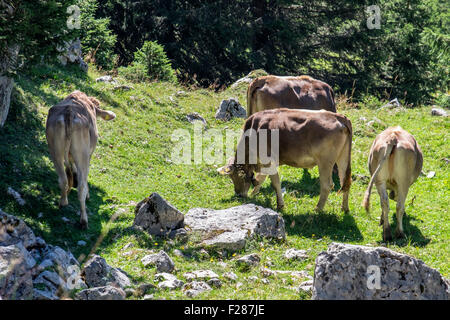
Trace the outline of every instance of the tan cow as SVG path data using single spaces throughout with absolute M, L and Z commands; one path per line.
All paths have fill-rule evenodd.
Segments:
M 46 136 L 49 147 L 50 155 L 58 175 L 59 186 L 61 190 L 60 207 L 68 205 L 68 194 L 73 186 L 78 187 L 78 198 L 80 202 L 80 223 L 82 228 L 88 228 L 88 221 L 85 204 L 86 197 L 89 198 L 89 193 L 87 181 L 89 170 L 90 158 L 96 146 L 98 135 L 96 121 L 96 117 L 99 116 L 106 120 L 111 120 L 115 118 L 115 113 L 108 111 L 104 111 L 99 108 L 100 103 L 95 97 L 88 97 L 85 93 L 78 91 L 74 91 L 63 100 L 49 110 L 46 126 Z
M 342 115 L 323 110 L 318 111 L 281 108 L 258 112 L 249 117 L 244 124 L 244 132 L 240 139 L 235 157 L 230 159 L 227 165 L 217 170 L 220 174 L 229 175 L 233 181 L 236 194 L 246 197 L 251 184 L 255 187 L 251 195 L 256 194 L 267 175 L 262 172 L 275 163 L 275 167 L 270 176 L 272 185 L 276 192 L 278 209 L 283 208 L 284 204 L 279 176 L 276 167 L 280 165 L 287 165 L 299 168 L 312 168 L 317 165 L 319 170 L 320 178 L 320 198 L 315 210 L 322 210 L 333 186 L 332 175 L 333 164 L 337 163 L 343 196 L 342 209 L 348 211 L 348 198 L 351 181 L 351 162 L 352 128 L 351 121 Z M 266 148 L 269 160 L 261 161 L 261 141 L 268 144 Z M 272 144 L 278 142 L 278 156 L 272 154 Z M 278 140 L 271 141 L 276 131 L 278 129 Z M 256 161 L 252 162 L 251 158 L 256 155 Z M 264 129 L 271 134 L 263 133 Z M 258 142 L 252 144 L 252 139 Z M 255 179 L 255 173 L 259 173 Z M 244 156 L 238 154 L 242 152 Z
M 319 110 L 324 109 L 332 112 L 336 112 L 333 89 L 328 84 L 305 75 L 295 77 L 291 76 L 283 77 L 270 75 L 268 76 L 262 76 L 255 79 L 250 83 L 247 92 L 247 116 L 263 110 L 281 108 Z
M 369 170 L 372 176 L 365 194 L 364 199 L 362 204 L 368 213 L 370 209 L 370 196 L 372 187 L 374 183 L 380 196 L 380 200 L 382 208 L 382 213 L 379 225 L 383 225 L 383 237 L 384 241 L 392 240 L 392 236 L 389 223 L 389 202 L 387 190 L 390 190 L 389 198 L 397 201 L 396 210 L 397 223 L 396 232 L 396 237 L 404 237 L 402 220 L 404 212 L 404 206 L 409 188 L 415 181 L 421 172 L 423 163 L 423 157 L 419 146 L 413 136 L 399 126 L 395 127 L 390 127 L 378 135 L 372 145 L 368 160 Z

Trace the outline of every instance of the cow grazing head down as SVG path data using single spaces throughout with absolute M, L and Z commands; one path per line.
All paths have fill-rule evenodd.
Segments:
M 251 185 L 256 186 L 257 182 L 254 176 L 254 170 L 248 165 L 235 163 L 235 158 L 230 158 L 227 165 L 218 169 L 217 170 L 219 174 L 224 175 L 228 175 L 233 182 L 236 195 L 243 197 L 247 197 Z

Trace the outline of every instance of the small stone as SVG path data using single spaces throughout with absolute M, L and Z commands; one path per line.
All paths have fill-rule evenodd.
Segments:
M 83 290 L 79 292 L 76 296 L 77 300 L 124 300 L 126 297 L 126 293 L 121 289 L 116 287 L 110 286 L 105 286 L 101 287 L 97 287 Z
M 447 117 L 447 113 L 444 109 L 440 108 L 435 108 L 437 107 L 433 108 L 432 108 L 431 113 L 432 114 L 430 115 L 437 116 Z
M 196 271 L 188 272 L 183 275 L 188 281 L 197 280 L 208 280 L 214 278 L 218 278 L 218 275 L 214 272 L 211 270 L 198 270 Z
M 173 272 L 175 268 L 175 265 L 171 258 L 167 255 L 167 253 L 162 250 L 157 254 L 154 254 L 148 255 L 141 259 L 142 264 L 143 263 L 144 267 L 156 265 L 157 270 L 159 273 L 164 272 Z
M 305 250 L 299 250 L 292 248 L 293 249 L 288 249 L 284 254 L 284 258 L 286 258 L 288 260 L 303 260 L 308 259 L 308 256 Z
M 251 276 L 246 279 L 249 281 L 255 282 L 259 280 L 260 279 L 256 276 Z
M 130 297 L 134 295 L 136 295 L 136 293 L 134 289 L 130 288 L 128 288 L 124 289 L 124 291 L 125 293 L 127 298 Z
M 144 300 L 154 300 L 154 295 L 152 294 L 148 294 L 144 296 L 143 299 Z
M 242 257 L 236 260 L 236 264 L 239 266 L 242 266 L 248 268 L 253 267 L 259 264 L 260 260 L 260 258 L 258 254 L 254 253 L 255 254 L 250 254 Z
M 79 246 L 85 246 L 87 244 L 86 241 L 80 240 L 77 242 L 78 247 Z
M 228 273 L 224 273 L 223 276 L 224 278 L 232 281 L 236 281 L 238 278 L 236 274 L 232 272 L 226 272 Z
M 220 279 L 216 278 L 212 278 L 207 281 L 207 284 L 211 286 L 211 287 L 220 288 L 222 285 L 222 283 Z
M 156 286 L 152 284 L 148 283 L 144 283 L 144 284 L 139 285 L 137 289 L 135 291 L 135 295 L 138 296 L 144 296 L 149 290 L 156 289 Z
M 433 178 L 434 177 L 436 173 L 434 171 L 430 171 L 427 175 L 427 178 Z
M 63 216 L 61 219 L 64 221 L 62 222 L 69 223 L 70 223 L 70 219 L 68 219 L 68 218 Z
M 303 282 L 299 285 L 298 290 L 299 292 L 312 293 L 313 284 L 313 280 L 310 280 Z
M 198 281 L 194 281 L 185 285 L 183 289 L 188 297 L 194 297 L 205 291 L 213 290 L 212 289 L 206 282 Z

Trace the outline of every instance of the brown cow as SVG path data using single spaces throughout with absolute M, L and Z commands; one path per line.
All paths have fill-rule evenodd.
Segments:
M 81 211 L 80 216 L 80 223 L 82 228 L 87 228 L 88 224 L 88 220 L 86 212 L 85 201 L 86 197 L 89 198 L 89 193 L 87 181 L 89 170 L 90 158 L 96 146 L 98 135 L 96 121 L 96 117 L 99 116 L 106 120 L 111 120 L 115 118 L 115 113 L 99 109 L 100 102 L 95 97 L 88 97 L 85 93 L 78 91 L 74 91 L 63 100 L 49 110 L 46 126 L 46 136 L 49 147 L 50 155 L 58 175 L 59 186 L 61 190 L 60 207 L 68 205 L 68 194 L 73 186 L 78 186 L 78 198 L 80 202 Z
M 342 115 L 323 110 L 318 111 L 281 108 L 258 112 L 249 117 L 244 124 L 244 132 L 238 144 L 238 149 L 235 155 L 226 166 L 218 169 L 218 173 L 229 175 L 233 181 L 236 194 L 246 197 L 251 184 L 255 187 L 251 195 L 256 194 L 265 178 L 269 175 L 277 196 L 277 208 L 281 209 L 284 205 L 281 189 L 280 179 L 276 167 L 283 164 L 300 168 L 312 168 L 317 165 L 319 169 L 320 179 L 320 198 L 315 210 L 322 210 L 333 186 L 332 177 L 333 164 L 337 163 L 343 196 L 342 209 L 348 211 L 348 198 L 351 181 L 351 162 L 352 128 L 351 121 Z M 270 161 L 262 162 L 260 153 L 261 141 L 268 144 L 265 150 L 271 150 L 267 154 Z M 278 156 L 272 153 L 272 145 L 278 141 Z M 275 163 L 275 169 L 270 173 L 260 173 L 269 167 L 273 167 Z M 278 131 L 278 140 L 271 140 L 277 129 Z M 256 161 L 252 162 L 251 158 L 256 155 Z M 254 172 L 259 174 L 255 179 Z M 258 142 L 252 144 L 251 139 Z M 264 128 L 267 133 L 263 135 Z
M 268 76 L 262 76 L 255 79 L 250 83 L 247 92 L 247 116 L 263 110 L 281 108 L 319 110 L 324 109 L 332 112 L 336 112 L 333 89 L 328 84 L 305 75 L 297 77 L 290 76 L 284 77 L 270 75 Z
M 374 183 L 380 196 L 380 200 L 382 208 L 382 213 L 379 225 L 383 225 L 383 237 L 384 241 L 392 240 L 388 214 L 389 212 L 389 202 L 387 190 L 390 190 L 389 198 L 397 201 L 396 210 L 397 223 L 396 234 L 397 237 L 404 237 L 402 220 L 404 212 L 404 206 L 409 187 L 413 184 L 421 172 L 423 163 L 423 157 L 419 146 L 413 136 L 399 126 L 388 128 L 377 136 L 371 147 L 368 163 L 369 169 L 372 176 L 362 204 L 368 213 L 370 209 L 370 196 L 372 187 Z

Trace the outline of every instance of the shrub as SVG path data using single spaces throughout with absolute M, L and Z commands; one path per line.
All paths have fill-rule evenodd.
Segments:
M 81 26 L 80 35 L 83 53 L 86 57 L 86 62 L 91 62 L 104 69 L 110 70 L 115 66 L 117 58 L 113 51 L 116 43 L 116 37 L 109 28 L 110 20 L 109 18 L 96 19 L 95 15 L 98 5 L 97 0 L 83 0 L 80 2 Z
M 146 41 L 141 49 L 140 49 L 134 53 L 134 60 L 132 64 L 125 68 L 119 68 L 119 74 L 132 81 L 152 80 L 176 82 L 177 78 L 163 47 L 156 42 L 150 41 Z

